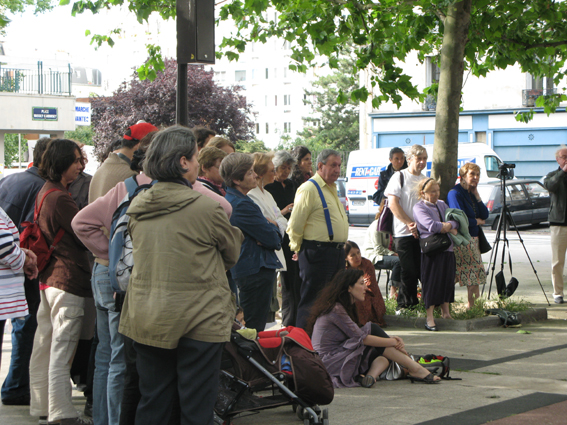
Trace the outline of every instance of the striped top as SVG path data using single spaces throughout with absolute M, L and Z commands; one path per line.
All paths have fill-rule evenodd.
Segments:
M 19 234 L 17 228 L 2 208 L 0 208 L 0 320 L 17 317 L 21 317 L 28 314 L 28 307 L 25 296 L 24 287 L 24 266 L 26 255 L 19 247 Z

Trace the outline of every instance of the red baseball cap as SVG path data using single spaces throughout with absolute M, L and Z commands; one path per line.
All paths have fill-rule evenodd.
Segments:
M 158 131 L 159 129 L 153 125 L 149 123 L 140 123 L 132 126 L 127 129 L 131 131 L 129 135 L 123 135 L 124 139 L 129 140 L 137 140 L 139 141 L 145 136 L 149 133 L 154 131 Z

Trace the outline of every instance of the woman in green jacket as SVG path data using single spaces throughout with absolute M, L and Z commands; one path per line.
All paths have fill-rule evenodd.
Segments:
M 220 204 L 192 190 L 198 172 L 197 149 L 193 133 L 187 128 L 174 126 L 158 133 L 148 149 L 144 166 L 145 174 L 158 181 L 153 187 L 135 197 L 126 213 L 131 217 L 129 226 L 133 247 L 134 266 L 124 304 L 119 331 L 133 340 L 136 351 L 141 397 L 136 416 L 136 425 L 151 425 L 168 424 L 174 405 L 181 406 L 181 424 L 213 424 L 213 409 L 216 398 L 222 348 L 229 339 L 235 308 L 234 296 L 229 288 L 225 271 L 237 263 L 243 238 L 240 230 L 230 225 L 226 214 Z

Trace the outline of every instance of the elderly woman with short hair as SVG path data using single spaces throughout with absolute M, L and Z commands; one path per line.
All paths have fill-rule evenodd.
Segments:
M 193 133 L 185 127 L 175 126 L 159 132 L 147 150 L 143 167 L 145 175 L 158 181 L 151 188 L 137 195 L 132 201 L 127 213 L 130 217 L 128 228 L 132 238 L 134 266 L 122 312 L 119 332 L 134 340 L 141 398 L 136 415 L 136 425 L 168 425 L 175 404 L 181 407 L 181 424 L 213 424 L 213 409 L 218 389 L 218 377 L 223 346 L 229 339 L 235 308 L 234 298 L 228 286 L 225 271 L 237 262 L 243 237 L 241 231 L 230 225 L 226 213 L 218 203 L 191 189 L 198 172 L 197 147 Z
M 233 207 L 233 212 L 230 220 L 233 225 L 241 229 L 245 236 L 238 263 L 231 270 L 232 275 L 239 289 L 240 304 L 243 309 L 247 327 L 260 331 L 264 330 L 269 313 L 274 281 L 276 277 L 276 270 L 282 268 L 282 264 L 278 259 L 275 251 L 281 248 L 282 237 L 277 222 L 270 218 L 264 216 L 261 209 L 247 194 L 258 186 L 257 176 L 254 170 L 254 162 L 251 156 L 243 153 L 232 153 L 221 162 L 220 173 L 228 187 L 226 197 Z
M 480 295 L 479 286 L 486 284 L 486 276 L 479 245 L 479 238 L 482 232 L 480 226 L 484 224 L 489 215 L 489 211 L 483 202 L 477 188 L 480 177 L 480 167 L 472 163 L 465 163 L 459 170 L 461 181 L 448 193 L 447 200 L 449 207 L 459 209 L 464 211 L 469 221 L 469 232 L 472 238 L 468 245 L 454 246 L 456 265 L 456 280 L 462 286 L 466 286 L 468 291 L 468 310 L 472 307 Z
M 273 183 L 266 184 L 263 188 L 272 195 L 283 216 L 289 220 L 293 206 L 294 199 L 297 188 L 293 182 L 289 177 L 292 169 L 298 161 L 291 154 L 286 151 L 281 150 L 276 152 L 272 161 L 275 168 L 275 175 Z M 282 250 L 285 258 L 287 271 L 280 271 L 282 292 L 282 322 L 284 326 L 295 326 L 295 322 L 297 313 L 297 307 L 299 302 L 301 281 L 299 275 L 299 270 L 298 263 L 292 259 L 293 254 L 289 247 L 289 236 L 285 232 L 282 244 Z

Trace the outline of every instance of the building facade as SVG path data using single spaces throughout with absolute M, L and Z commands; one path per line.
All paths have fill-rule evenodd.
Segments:
M 462 103 L 463 109 L 460 114 L 458 142 L 482 142 L 495 150 L 504 162 L 516 164 L 515 176 L 529 178 L 539 178 L 555 168 L 554 154 L 559 146 L 567 143 L 567 113 L 565 109 L 567 102 L 563 103 L 556 113 L 549 116 L 543 113 L 542 108 L 537 108 L 533 120 L 526 124 L 516 121 L 514 112 L 525 111 L 534 106 L 536 98 L 549 90 L 560 91 L 567 83 L 555 88 L 548 79 L 537 79 L 521 71 L 519 65 L 507 69 L 490 72 L 484 79 L 465 74 Z M 361 149 L 434 143 L 435 119 L 435 99 L 429 98 L 422 104 L 405 98 L 400 109 L 392 104 L 384 104 L 377 110 L 373 110 L 370 101 L 362 105 L 360 121 Z M 401 65 L 413 78 L 421 91 L 438 80 L 440 71 L 430 57 L 421 65 L 414 56 Z M 363 72 L 360 79 L 364 82 L 369 76 Z

